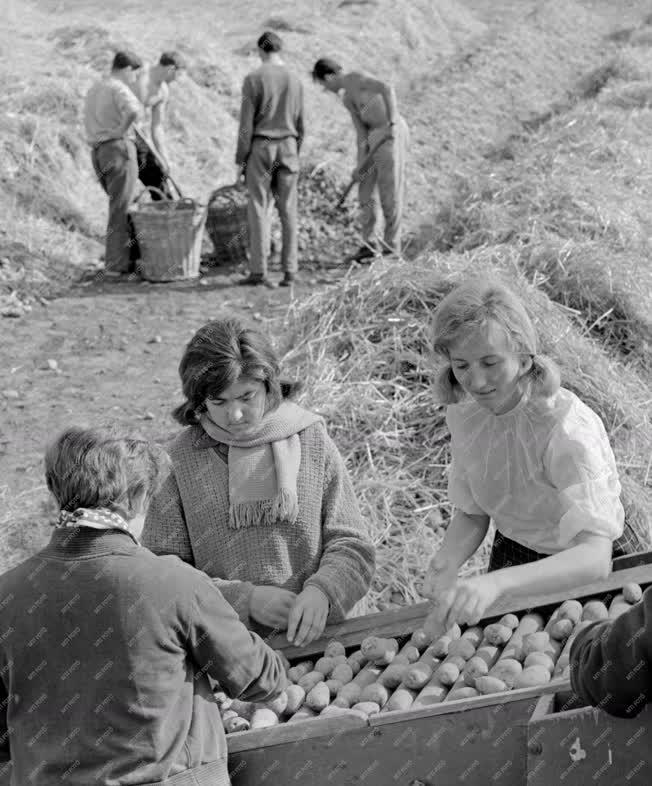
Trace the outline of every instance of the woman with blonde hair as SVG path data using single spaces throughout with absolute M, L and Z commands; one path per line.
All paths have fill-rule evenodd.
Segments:
M 524 303 L 502 282 L 476 279 L 459 286 L 442 300 L 434 314 L 434 351 L 446 362 L 438 382 L 440 398 L 447 406 L 446 420 L 451 434 L 452 461 L 447 486 L 454 513 L 441 547 L 430 564 L 424 592 L 435 600 L 431 624 L 447 627 L 455 622 L 476 624 L 495 600 L 506 594 L 528 594 L 570 588 L 603 578 L 610 573 L 615 540 L 622 551 L 632 550 L 628 532 L 623 538 L 624 516 L 615 459 L 603 424 L 598 415 L 572 392 L 560 385 L 560 373 L 554 362 L 539 353 L 536 331 Z M 488 573 L 462 580 L 457 577 L 459 568 L 482 544 L 492 519 L 496 529 Z M 538 561 L 534 571 L 529 563 Z

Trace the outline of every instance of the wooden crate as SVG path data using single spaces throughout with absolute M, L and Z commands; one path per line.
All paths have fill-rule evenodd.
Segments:
M 528 725 L 527 738 L 527 786 L 545 786 L 568 783 L 577 786 L 588 784 L 647 786 L 650 782 L 649 748 L 652 741 L 652 705 L 648 705 L 636 719 L 614 718 L 600 710 L 589 707 L 566 710 L 565 697 L 553 695 L 541 696 Z
M 318 718 L 229 736 L 229 768 L 234 786 L 307 783 L 317 786 L 347 786 L 371 781 L 376 786 L 431 786 L 435 784 L 462 783 L 466 786 L 524 786 L 528 783 L 529 745 L 532 721 L 546 724 L 556 696 L 569 695 L 570 683 L 558 680 L 543 686 L 442 703 L 403 712 L 388 712 L 366 720 L 343 716 Z M 422 623 L 429 607 L 427 603 L 349 620 L 337 626 L 330 626 L 321 639 L 304 648 L 290 647 L 284 637 L 277 637 L 272 644 L 293 661 L 322 653 L 328 642 L 335 638 L 350 648 L 357 648 L 367 635 L 408 636 Z M 628 582 L 652 585 L 652 553 L 614 564 L 615 571 L 607 580 L 579 588 L 570 594 L 581 601 L 599 597 L 607 602 Z M 482 624 L 486 624 L 508 612 L 537 611 L 547 617 L 570 593 L 559 592 L 499 601 Z M 555 777 L 541 775 L 540 784 L 564 783 Z M 546 746 L 545 761 L 555 748 Z M 593 713 L 585 709 L 579 713 Z

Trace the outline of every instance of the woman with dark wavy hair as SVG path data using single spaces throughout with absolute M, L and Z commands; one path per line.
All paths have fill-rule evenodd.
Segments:
M 142 542 L 157 554 L 174 554 L 207 573 L 247 624 L 262 633 L 287 630 L 287 638 L 299 646 L 319 637 L 327 623 L 342 620 L 367 593 L 374 568 L 374 549 L 366 530 L 344 461 L 328 435 L 322 418 L 291 401 L 298 385 L 281 381 L 279 360 L 266 336 L 233 320 L 211 321 L 200 329 L 186 347 L 179 370 L 186 401 L 174 411 L 174 418 L 185 427 L 170 447 L 172 470 L 149 508 Z

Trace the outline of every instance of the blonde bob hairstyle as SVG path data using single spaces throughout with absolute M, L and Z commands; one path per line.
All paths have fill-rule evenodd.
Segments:
M 503 328 L 513 351 L 530 356 L 532 363 L 525 375 L 530 383 L 530 391 L 534 394 L 546 398 L 558 390 L 560 383 L 559 369 L 551 359 L 538 354 L 536 331 L 525 306 L 518 296 L 500 281 L 476 278 L 459 286 L 442 299 L 434 314 L 432 326 L 434 352 L 447 363 L 437 378 L 436 386 L 438 397 L 442 403 L 448 404 L 460 401 L 466 395 L 455 376 L 449 361 L 451 345 L 476 330 L 484 328 L 491 320 Z

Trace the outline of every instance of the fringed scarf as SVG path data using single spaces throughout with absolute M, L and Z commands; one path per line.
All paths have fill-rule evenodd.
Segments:
M 294 523 L 298 515 L 297 479 L 301 460 L 301 446 L 298 434 L 311 424 L 322 421 L 321 417 L 291 402 L 284 401 L 277 409 L 265 415 L 257 431 L 240 438 L 216 425 L 205 412 L 201 419 L 201 425 L 205 432 L 219 442 L 228 445 L 229 525 L 235 529 L 259 525 L 272 525 L 279 521 Z

